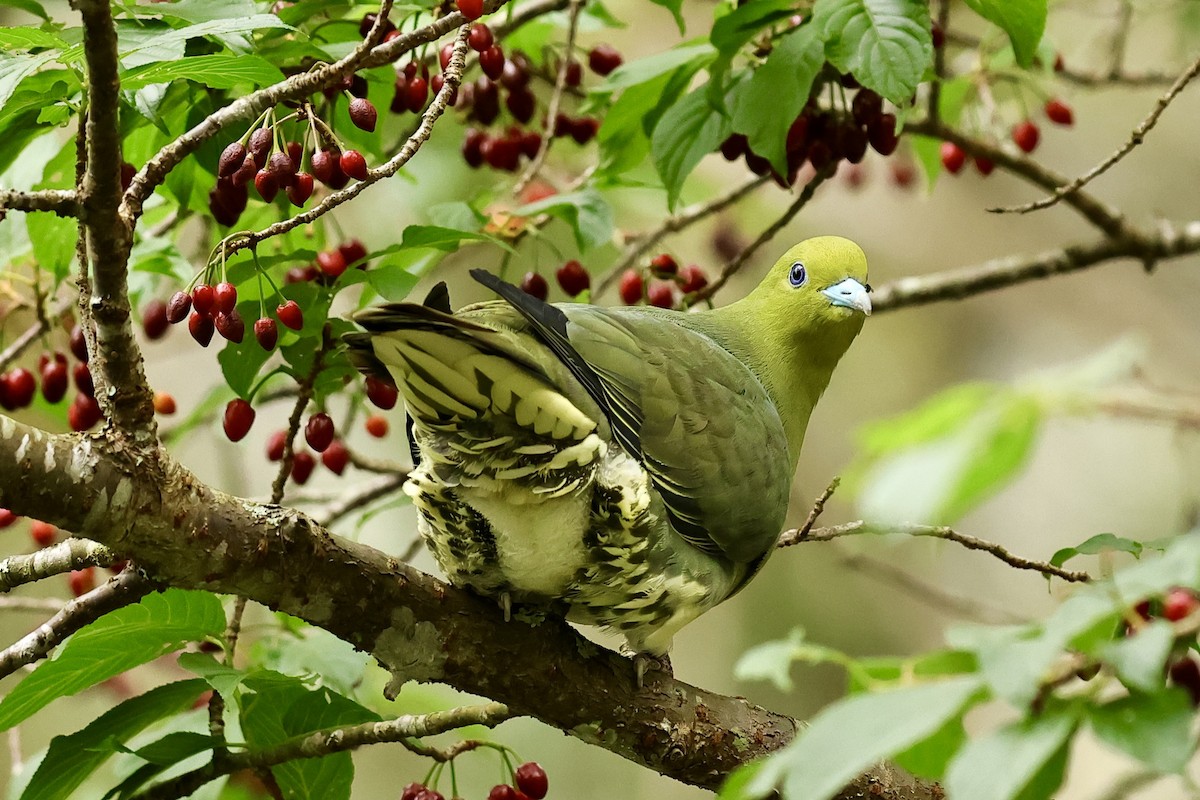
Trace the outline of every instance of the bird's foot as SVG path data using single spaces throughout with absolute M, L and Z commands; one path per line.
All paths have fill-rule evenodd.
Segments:
M 500 594 L 499 599 L 499 604 L 503 613 L 504 621 L 507 622 L 511 621 L 512 611 L 512 602 L 510 593 L 506 591 Z
M 638 651 L 632 653 L 631 657 L 633 661 L 636 675 L 636 683 L 638 690 L 645 686 L 645 678 L 648 673 L 660 672 L 665 677 L 673 677 L 673 668 L 668 654 L 657 655 L 647 652 Z

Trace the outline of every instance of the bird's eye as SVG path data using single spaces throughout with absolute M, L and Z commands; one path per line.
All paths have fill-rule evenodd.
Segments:
M 789 274 L 789 281 L 793 287 L 799 287 L 804 285 L 807 280 L 807 275 L 805 267 L 802 262 L 794 262 L 791 267 Z
M 873 288 L 872 287 L 868 282 L 864 287 L 867 293 L 869 293 L 873 292 Z

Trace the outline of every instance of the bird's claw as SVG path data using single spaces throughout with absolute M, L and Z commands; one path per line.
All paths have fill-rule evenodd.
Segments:
M 662 672 L 664 677 L 673 677 L 673 668 L 668 653 L 659 656 L 646 652 L 637 652 L 632 655 L 636 676 L 636 684 L 638 689 L 644 689 L 646 672 Z

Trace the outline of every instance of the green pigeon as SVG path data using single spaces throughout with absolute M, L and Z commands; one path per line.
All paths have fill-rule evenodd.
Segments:
M 871 312 L 866 258 L 859 246 L 843 237 L 810 238 L 786 251 L 749 296 L 720 309 L 686 312 L 649 307 L 603 307 L 573 303 L 546 304 L 480 269 L 471 274 L 501 297 L 452 312 L 443 284 L 423 304 L 399 303 L 370 308 L 354 316 L 365 332 L 345 336 L 353 362 L 363 371 L 394 382 L 406 400 L 415 466 L 404 487 L 418 511 L 419 531 L 450 581 L 501 601 L 560 606 L 570 621 L 616 628 L 634 652 L 664 659 L 677 630 L 740 590 L 773 552 L 785 521 L 790 488 L 810 416 L 834 369 Z

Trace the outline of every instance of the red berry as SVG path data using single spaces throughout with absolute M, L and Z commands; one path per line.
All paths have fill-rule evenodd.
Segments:
M 651 269 L 658 275 L 666 277 L 676 275 L 679 269 L 678 264 L 674 258 L 668 254 L 663 253 L 653 257 L 650 262 Z
M 366 258 L 368 254 L 366 247 L 359 239 L 351 239 L 339 245 L 337 249 L 342 256 L 345 262 L 348 267 Z
M 370 435 L 377 438 L 383 438 L 388 434 L 389 426 L 387 419 L 380 415 L 370 415 L 365 422 L 365 428 Z
M 332 443 L 335 433 L 334 424 L 328 413 L 320 412 L 310 416 L 305 428 L 305 437 L 308 444 L 318 452 L 322 452 Z
M 295 300 L 287 300 L 286 302 L 277 306 L 276 314 L 280 322 L 285 326 L 293 330 L 298 331 L 303 328 L 303 312 Z
M 368 169 L 365 158 L 358 150 L 345 150 L 340 157 L 340 166 L 342 170 L 347 176 L 360 180 L 365 180 L 368 176 Z
M 447 69 L 453 56 L 454 48 L 454 43 L 448 43 L 443 46 L 439 52 L 439 61 L 441 68 L 443 71 Z
M 931 38 L 932 44 L 935 49 L 939 49 L 944 45 L 945 39 L 945 33 L 941 26 L 934 20 L 931 27 Z
M 13 524 L 19 517 L 9 510 L 4 508 L 0 508 L 0 529 L 6 528 Z
M 287 431 L 280 429 L 271 434 L 267 441 L 266 448 L 266 454 L 270 462 L 276 462 L 282 459 L 285 450 L 287 435 Z
M 318 252 L 316 260 L 318 266 L 323 273 L 329 277 L 335 279 L 344 273 L 347 267 L 346 261 L 341 252 L 336 249 Z
M 603 76 L 608 75 L 623 63 L 623 58 L 617 50 L 608 44 L 601 44 L 589 51 L 588 62 L 593 72 Z
M 237 290 L 233 285 L 227 282 L 220 282 L 214 288 L 214 308 L 216 312 L 229 314 L 234 310 L 237 300 Z
M 672 308 L 675 304 L 674 286 L 670 283 L 665 281 L 654 281 L 650 286 L 647 292 L 647 300 L 650 305 L 662 308 Z
M 590 287 L 590 276 L 578 260 L 570 260 L 557 270 L 556 277 L 560 286 L 568 296 L 574 297 Z
M 989 175 L 993 172 L 995 165 L 991 159 L 981 156 L 977 156 L 974 160 L 975 166 L 979 173 L 985 177 Z
M 72 369 L 72 377 L 78 391 L 88 396 L 95 397 L 94 380 L 89 367 L 86 363 L 77 363 Z
M 457 0 L 457 4 L 460 11 L 467 19 L 472 21 L 481 17 L 484 12 L 484 4 L 483 0 Z
M 192 299 L 186 292 L 180 291 L 176 291 L 167 303 L 167 319 L 172 325 L 180 322 L 187 317 L 192 307 Z M 74 334 L 72 334 L 72 350 L 75 351 L 74 338 Z M 79 359 L 82 361 L 87 361 L 86 356 Z M 82 332 L 80 332 L 80 337 L 82 341 Z
M 253 160 L 255 166 L 259 169 L 265 166 L 273 144 L 273 134 L 270 128 L 264 127 L 255 130 L 251 135 L 248 144 L 249 155 Z
M 514 773 L 515 782 L 518 789 L 526 794 L 533 800 L 541 800 L 546 796 L 548 789 L 548 780 L 544 769 L 536 762 L 528 762 L 519 766 Z
M 582 80 L 582 66 L 578 61 L 572 60 L 567 63 L 566 84 L 571 87 L 578 87 Z
M 171 394 L 163 391 L 159 391 L 154 394 L 153 401 L 153 405 L 156 412 L 163 415 L 170 415 L 175 413 L 177 409 L 176 401 Z
M 505 784 L 493 786 L 487 797 L 487 800 L 515 800 L 517 796 L 516 790 L 512 786 Z
M 961 171 L 966 161 L 966 153 L 957 145 L 952 142 L 942 142 L 940 150 L 941 163 L 946 170 L 952 174 L 956 174 Z
M 278 340 L 278 329 L 275 320 L 265 317 L 256 320 L 253 327 L 255 338 L 264 350 L 269 351 L 274 349 Z
M 283 187 L 290 186 L 293 182 L 298 166 L 286 152 L 279 151 L 270 157 L 266 170 L 273 175 L 278 186 Z
M 239 142 L 231 142 L 223 151 L 219 159 L 218 170 L 218 177 L 230 177 L 239 170 L 245 160 L 247 153 L 246 148 Z
M 346 467 L 349 462 L 350 454 L 344 443 L 339 439 L 334 439 L 326 449 L 321 453 L 321 460 L 325 467 L 338 476 L 342 475 Z
M 48 547 L 54 544 L 57 538 L 57 529 L 51 524 L 38 520 L 32 520 L 30 524 L 30 533 L 33 540 L 39 548 L 43 548 Z
M 218 313 L 213 320 L 217 332 L 224 338 L 235 343 L 243 342 L 245 331 L 244 321 L 238 312 L 235 310 L 229 313 Z
M 896 186 L 902 188 L 908 188 L 916 181 L 916 170 L 912 163 L 905 161 L 893 161 L 890 165 L 890 172 L 892 183 Z
M 398 389 L 394 384 L 374 376 L 367 376 L 365 382 L 367 395 L 370 402 L 380 409 L 387 410 L 391 409 L 396 405 L 398 397 Z
M 228 439 L 233 442 L 241 441 L 249 431 L 255 419 L 256 413 L 247 400 L 240 398 L 236 398 L 228 402 L 225 408 L 223 422 L 224 431 Z
M 485 24 L 481 23 L 477 23 L 471 27 L 468 38 L 468 45 L 474 50 L 481 53 L 491 47 L 494 43 L 494 37 L 489 27 Z
M 69 348 L 74 356 L 80 361 L 86 363 L 89 359 L 89 355 L 86 346 L 86 341 L 81 327 L 77 324 L 72 329 L 69 336 Z M 190 308 L 190 298 L 188 298 L 188 305 Z M 187 299 L 187 294 L 183 296 Z
M 577 144 L 585 144 L 595 137 L 600 127 L 600 121 L 594 117 L 582 117 L 573 121 L 571 125 L 571 136 Z
M 896 131 L 896 118 L 894 114 L 886 113 L 881 115 L 868 126 L 868 141 L 872 148 L 881 155 L 888 156 L 894 152 L 898 144 L 898 137 Z
M 1038 127 L 1031 120 L 1024 120 L 1013 127 L 1011 134 L 1012 141 L 1023 151 L 1027 153 L 1032 152 L 1036 147 L 1038 143 L 1040 135 Z
M 1171 590 L 1166 596 L 1163 602 L 1163 616 L 1170 621 L 1178 621 L 1188 616 L 1200 606 L 1200 602 L 1189 590 L 1177 588 Z
M 74 432 L 82 432 L 88 430 L 101 420 L 102 412 L 95 398 L 82 394 L 77 394 L 68 408 L 68 424 Z
M 286 151 L 294 166 L 293 172 L 298 169 L 302 161 L 303 155 L 303 148 L 300 142 L 296 141 L 291 141 L 286 144 Z
M 170 323 L 167 316 L 167 307 L 165 303 L 157 298 L 147 303 L 143 310 L 142 321 L 143 330 L 148 339 L 156 340 L 162 337 L 168 330 Z
M 541 135 L 535 131 L 526 131 L 521 138 L 521 151 L 527 158 L 532 159 L 536 157 L 542 146 L 543 141 Z M 522 193 L 522 202 L 527 203 L 537 202 L 537 200 L 544 199 L 555 194 L 554 190 L 545 183 L 530 184 Z
M 311 196 L 314 188 L 313 176 L 305 172 L 297 172 L 294 178 L 293 184 L 286 189 L 286 194 L 290 202 L 297 207 L 302 207 L 308 200 Z
M 123 191 L 128 189 L 132 183 L 133 178 L 137 175 L 137 170 L 135 166 L 127 162 L 122 162 L 120 166 L 120 182 Z
M 1169 666 L 1169 675 L 1173 684 L 1185 689 L 1189 693 L 1193 706 L 1200 706 L 1200 669 L 1188 653 Z
M 505 57 L 502 50 L 498 45 L 493 45 L 479 54 L 478 58 L 480 66 L 484 74 L 489 78 L 493 80 L 499 79 L 503 73 L 505 61 Z
M 698 291 L 708 285 L 708 280 L 703 270 L 698 265 L 689 265 L 681 270 L 680 274 L 681 284 L 681 290 L 685 293 L 690 293 Z
M 279 183 L 274 173 L 264 169 L 257 172 L 254 179 L 254 184 L 256 190 L 264 201 L 269 203 L 273 201 L 278 193 L 279 187 Z
M 536 99 L 532 91 L 527 88 L 523 87 L 517 90 L 510 91 L 506 99 L 505 104 L 509 112 L 516 121 L 523 124 L 527 123 L 533 118 L 536 108 Z
M 305 450 L 294 453 L 291 469 L 291 477 L 294 482 L 299 485 L 305 484 L 311 475 L 316 463 L 312 454 Z
M 428 99 L 429 86 L 427 81 L 422 77 L 418 76 L 409 81 L 406 92 L 407 108 L 414 113 L 420 113 L 424 108 Z
M 42 383 L 41 391 L 44 398 L 48 403 L 54 404 L 59 402 L 65 394 L 69 384 L 69 378 L 66 364 L 55 360 L 46 364 L 41 373 Z
M 628 305 L 633 305 L 642 300 L 644 289 L 644 280 L 639 272 L 633 269 L 627 269 L 621 277 L 619 283 L 619 294 L 623 302 Z
M 422 792 L 427 788 L 421 783 L 417 782 L 413 782 L 403 788 L 400 798 L 400 800 L 414 800 Z
M 1065 65 L 1063 57 L 1061 53 L 1056 53 L 1054 62 L 1053 66 L 1053 70 L 1057 73 L 1061 72 L 1065 69 Z
M 355 97 L 349 102 L 349 115 L 353 124 L 360 129 L 370 132 L 375 131 L 377 120 L 377 111 L 375 107 L 368 99 Z
M 536 272 L 527 272 L 524 276 L 521 282 L 520 287 L 524 292 L 540 300 L 545 301 L 548 296 L 549 287 L 546 279 Z
M 317 179 L 326 184 L 330 183 L 334 174 L 334 166 L 336 160 L 331 152 L 327 150 L 315 150 L 310 161 L 312 173 Z
M 203 347 L 207 347 L 213 337 L 214 329 L 214 324 L 212 318 L 197 311 L 193 311 L 189 317 L 189 331 L 193 338 Z
M 214 290 L 212 287 L 206 284 L 199 284 L 193 289 L 192 296 L 192 300 L 195 311 L 207 316 L 211 314 L 215 306 L 216 298 Z
M 1073 125 L 1073 112 L 1070 106 L 1060 99 L 1052 98 L 1046 102 L 1044 110 L 1048 118 L 1055 123 L 1064 126 L 1069 126 Z
M 417 795 L 416 800 L 444 800 L 444 796 L 435 790 L 427 788 Z
M 6 374 L 5 379 L 8 400 L 14 409 L 24 408 L 32 402 L 36 389 L 36 380 L 32 372 L 23 367 L 17 367 Z
M 71 592 L 75 597 L 79 597 L 91 591 L 95 588 L 95 582 L 94 567 L 87 567 L 83 569 L 71 571 L 69 577 L 69 584 Z

